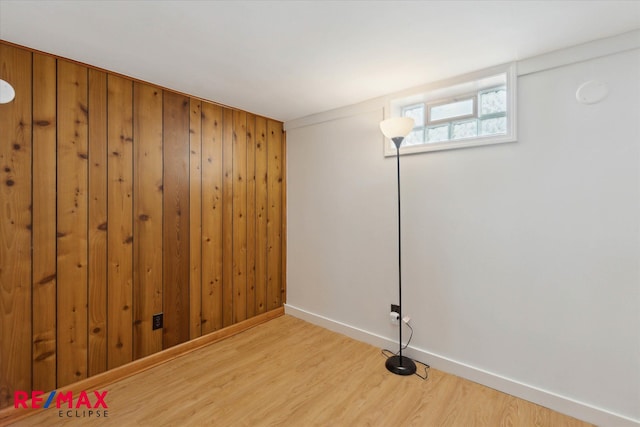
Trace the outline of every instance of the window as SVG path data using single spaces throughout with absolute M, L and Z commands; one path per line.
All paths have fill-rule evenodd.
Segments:
M 412 131 L 405 139 L 400 149 L 400 154 L 448 149 L 515 141 L 515 66 L 501 66 L 429 86 L 390 101 L 387 117 L 402 116 L 414 118 L 415 125 Z M 395 146 L 385 139 L 385 155 L 395 155 Z

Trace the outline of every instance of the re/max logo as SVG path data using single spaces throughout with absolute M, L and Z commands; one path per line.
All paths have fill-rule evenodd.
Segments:
M 35 408 L 33 409 L 54 407 L 59 409 L 65 406 L 69 409 L 76 408 L 96 409 L 101 408 L 107 409 L 108 407 L 105 401 L 106 396 L 108 392 L 93 391 L 93 396 L 90 396 L 86 391 L 82 391 L 75 397 L 71 391 L 67 392 L 60 392 L 53 390 L 44 401 L 44 391 L 33 391 L 29 393 L 25 391 L 16 391 L 14 394 L 14 408 Z M 74 398 L 78 398 L 75 407 L 73 404 Z M 30 406 L 28 402 L 30 398 Z

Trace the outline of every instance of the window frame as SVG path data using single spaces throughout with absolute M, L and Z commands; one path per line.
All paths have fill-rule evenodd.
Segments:
M 413 128 L 423 132 L 424 138 L 428 139 L 428 130 L 445 124 L 449 125 L 448 134 L 451 139 L 453 130 L 453 124 L 474 118 L 478 121 L 477 135 L 472 137 L 453 139 L 443 141 L 419 143 L 407 146 L 403 144 L 400 148 L 400 154 L 408 154 L 498 144 L 517 141 L 517 113 L 516 109 L 517 101 L 517 94 L 516 67 L 515 63 L 501 65 L 412 89 L 387 97 L 386 107 L 384 111 L 384 118 L 397 117 L 405 110 L 420 104 L 424 105 L 424 123 L 421 129 Z M 481 135 L 481 117 L 480 94 L 490 91 L 504 85 L 506 89 L 506 113 L 497 113 L 485 115 L 482 119 L 487 119 L 495 114 L 495 117 L 506 117 L 506 133 L 494 135 Z M 458 116 L 451 118 L 430 122 L 430 108 L 436 106 L 464 100 L 474 98 L 473 115 Z M 394 156 L 396 152 L 395 146 L 384 137 L 384 156 Z

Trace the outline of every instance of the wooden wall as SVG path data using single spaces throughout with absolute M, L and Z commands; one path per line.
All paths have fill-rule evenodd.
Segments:
M 14 390 L 52 390 L 282 306 L 285 294 L 284 259 L 285 239 L 285 144 L 282 123 L 187 96 L 90 67 L 0 42 L 0 77 L 15 86 L 16 100 L 0 106 L 0 408 L 11 405 Z M 164 328 L 152 331 L 152 314 L 164 312 Z

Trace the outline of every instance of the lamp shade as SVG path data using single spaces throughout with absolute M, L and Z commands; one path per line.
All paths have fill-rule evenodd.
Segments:
M 380 128 L 382 132 L 387 138 L 391 139 L 399 137 L 404 138 L 410 133 L 414 126 L 414 119 L 407 117 L 395 117 L 393 118 L 387 119 L 380 122 Z

